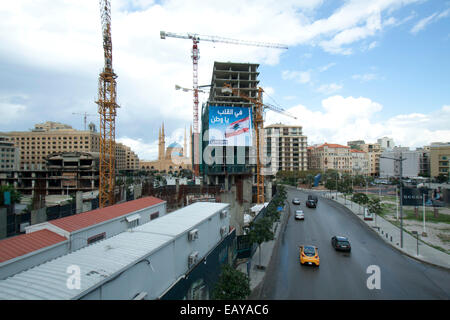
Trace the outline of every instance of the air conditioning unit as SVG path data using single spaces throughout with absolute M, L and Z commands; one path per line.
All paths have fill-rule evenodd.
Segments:
M 24 222 L 26 223 L 21 223 L 20 226 L 20 232 L 25 232 L 26 230 L 25 228 L 29 226 L 31 224 L 28 222 Z
M 220 218 L 223 219 L 227 217 L 228 213 L 228 211 L 226 210 L 222 210 L 220 214 Z
M 190 231 L 188 235 L 188 237 L 190 241 L 194 241 L 194 240 L 198 239 L 198 229 L 194 229 Z
M 188 258 L 188 263 L 189 267 L 193 266 L 198 260 L 198 256 L 199 254 L 196 250 L 195 252 L 191 253 Z
M 224 226 L 220 228 L 220 233 L 221 237 L 225 237 L 227 235 L 228 227 L 226 226 Z

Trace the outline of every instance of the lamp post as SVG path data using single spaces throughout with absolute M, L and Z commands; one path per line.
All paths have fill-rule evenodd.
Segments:
M 403 204 L 402 206 L 403 198 L 403 187 L 402 183 L 403 167 L 403 161 L 407 159 L 402 157 L 402 152 L 400 152 L 400 157 L 398 158 L 393 158 L 382 156 L 380 156 L 380 158 L 387 159 L 389 159 L 400 162 L 399 173 L 400 179 L 399 177 L 400 187 L 400 245 L 402 249 L 403 247 Z

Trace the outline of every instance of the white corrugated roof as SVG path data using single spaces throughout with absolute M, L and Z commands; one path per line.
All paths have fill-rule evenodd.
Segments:
M 123 271 L 174 239 L 178 235 L 188 230 L 192 227 L 207 219 L 218 211 L 225 208 L 229 204 L 198 202 L 191 205 L 137 227 L 130 232 L 124 232 L 115 236 L 83 248 L 79 250 L 40 265 L 0 281 L 0 299 L 12 299 L 16 300 L 31 299 L 48 299 L 52 300 L 77 299 L 88 293 L 103 282 Z M 70 275 L 66 269 L 73 264 L 79 266 L 81 271 L 81 289 L 68 289 L 66 282 Z
M 15 275 L 0 282 L 0 299 L 48 299 L 52 300 L 75 299 L 87 293 L 106 279 L 119 273 L 173 239 L 173 237 L 159 234 L 153 234 L 131 231 L 133 232 L 124 232 L 118 235 L 86 247 L 79 250 Z M 69 289 L 66 283 L 70 275 L 67 271 L 68 266 L 76 265 L 80 267 L 81 275 L 80 289 Z
M 133 230 L 139 231 L 138 230 L 173 236 L 177 236 L 189 230 L 196 225 L 207 219 L 214 213 L 226 208 L 229 205 L 225 203 L 198 202 L 178 210 L 172 213 L 166 214 L 162 219 L 160 218 L 152 221 L 152 223 L 147 223 L 137 227 Z

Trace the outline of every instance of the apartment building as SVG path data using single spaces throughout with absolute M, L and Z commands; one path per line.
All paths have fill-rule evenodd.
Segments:
M 0 136 L 0 172 L 8 171 L 14 171 L 19 169 L 20 163 L 20 156 L 19 149 L 15 147 L 13 142 L 11 142 L 9 137 L 5 136 Z
M 381 145 L 378 143 L 367 143 L 361 145 L 361 150 L 367 153 L 368 153 L 369 161 L 369 175 L 374 176 L 379 176 L 380 170 L 380 156 L 382 153 Z
M 304 171 L 308 169 L 307 152 L 307 137 L 303 135 L 301 126 L 290 126 L 282 124 L 273 124 L 264 128 L 265 138 L 265 160 L 267 164 L 266 168 L 266 174 L 275 175 L 279 171 Z
M 312 146 L 308 148 L 309 159 L 310 167 L 309 169 L 320 170 L 324 172 L 330 169 L 334 169 L 341 173 L 352 173 L 353 167 L 353 159 L 352 152 L 350 147 L 337 144 L 324 143 L 324 144 L 317 146 Z
M 360 150 L 352 149 L 350 150 L 352 157 L 352 174 L 357 175 L 368 175 L 369 173 L 369 158 L 368 153 L 365 152 Z
M 91 126 L 89 131 L 80 131 L 73 129 L 71 126 L 55 122 L 48 121 L 42 124 L 36 124 L 34 129 L 30 131 L 15 131 L 4 134 L 9 137 L 14 144 L 20 151 L 20 170 L 35 170 L 44 169 L 45 163 L 45 159 L 49 154 L 64 152 L 99 152 L 99 142 L 100 138 L 99 133 L 94 131 L 94 127 Z
M 400 161 L 391 160 L 393 159 L 399 159 L 401 155 L 404 160 L 402 162 L 402 178 L 416 178 L 420 176 L 421 170 L 421 159 L 424 153 L 420 150 L 410 150 L 406 147 L 395 147 L 390 151 L 385 151 L 381 154 L 383 158 L 380 158 L 380 172 L 379 176 L 383 178 L 396 177 L 400 177 Z
M 450 142 L 445 143 L 432 143 L 430 146 L 430 171 L 431 177 L 436 177 L 441 174 L 449 176 L 450 168 Z

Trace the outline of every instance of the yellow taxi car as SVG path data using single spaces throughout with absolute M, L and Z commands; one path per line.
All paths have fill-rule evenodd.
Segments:
M 307 264 L 319 266 L 320 262 L 319 256 L 318 253 L 318 248 L 310 245 L 308 245 L 302 246 L 304 245 L 300 246 L 300 262 L 302 265 Z

